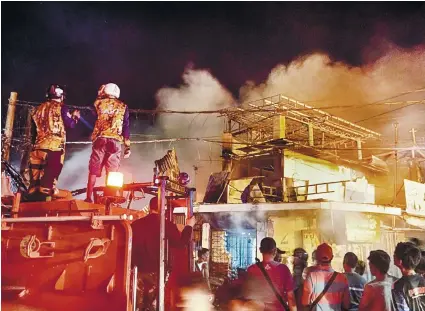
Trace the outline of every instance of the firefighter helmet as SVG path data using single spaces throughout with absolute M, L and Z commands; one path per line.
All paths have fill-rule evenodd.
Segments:
M 116 84 L 112 83 L 109 83 L 105 85 L 103 91 L 106 95 L 111 96 L 117 98 L 119 98 L 120 94 L 120 90 L 118 86 Z
M 64 87 L 61 86 L 57 84 L 51 84 L 47 90 L 46 93 L 46 97 L 49 99 L 58 99 L 62 100 L 65 99 L 65 92 Z

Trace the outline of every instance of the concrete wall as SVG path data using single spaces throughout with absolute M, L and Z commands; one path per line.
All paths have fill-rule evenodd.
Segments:
M 267 231 L 267 235 L 275 239 L 278 247 L 283 250 L 287 251 L 287 255 L 291 256 L 295 248 L 302 247 L 308 252 L 310 261 L 312 252 L 320 243 L 327 242 L 332 246 L 334 253 L 333 267 L 338 271 L 342 272 L 343 268 L 342 264 L 345 253 L 352 250 L 359 258 L 367 263 L 367 258 L 372 250 L 381 249 L 385 251 L 392 257 L 396 244 L 402 241 L 407 241 L 409 236 L 418 236 L 417 234 L 408 231 L 404 232 L 393 231 L 380 227 L 382 216 L 377 216 L 375 222 L 378 226 L 376 235 L 369 233 L 359 231 L 359 220 L 355 216 L 362 217 L 366 220 L 368 214 L 351 212 L 347 212 L 340 215 L 334 215 L 334 226 L 332 226 L 332 220 L 325 214 L 322 215 L 313 211 L 307 212 L 298 212 L 294 211 L 283 215 L 269 217 L 269 227 Z M 395 276 L 400 277 L 400 271 L 392 264 L 389 273 Z M 371 275 L 367 266 L 365 277 L 371 281 Z M 353 236 L 357 235 L 357 241 L 346 241 L 348 235 L 353 240 Z M 369 229 L 374 231 L 372 224 Z M 351 231 L 350 234 L 346 235 L 346 231 Z M 356 224 L 349 222 L 351 221 L 356 222 Z M 328 222 L 322 220 L 326 218 Z M 271 223 L 273 228 L 269 228 Z M 291 264 L 288 268 L 292 269 Z M 260 238 L 259 234 L 256 238 Z M 260 243 L 259 239 L 256 243 Z
M 365 178 L 364 174 L 360 172 L 345 166 L 335 164 L 328 161 L 308 156 L 289 150 L 285 150 L 284 157 L 284 176 L 287 180 L 287 186 L 298 187 L 308 184 L 313 184 L 328 183 L 342 181 L 354 181 L 344 185 L 341 183 L 329 184 L 327 189 L 325 185 L 318 186 L 317 191 L 314 187 L 304 188 L 298 188 L 298 194 L 333 191 L 329 193 L 323 193 L 297 197 L 297 201 L 321 199 L 340 202 L 347 201 L 362 203 L 375 203 L 375 195 L 374 186 L 369 184 Z

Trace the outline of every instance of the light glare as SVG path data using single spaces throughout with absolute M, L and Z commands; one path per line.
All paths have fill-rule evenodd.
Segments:
M 107 179 L 107 186 L 110 187 L 115 187 L 120 188 L 123 186 L 124 180 L 124 176 L 122 173 L 118 172 L 109 172 Z

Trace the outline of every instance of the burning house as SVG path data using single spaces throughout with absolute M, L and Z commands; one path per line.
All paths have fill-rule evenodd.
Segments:
M 409 211 L 395 206 L 380 204 L 380 199 L 388 190 L 378 181 L 388 179 L 388 165 L 378 157 L 372 156 L 373 146 L 379 146 L 381 134 L 282 95 L 240 105 L 224 113 L 226 127 L 222 140 L 222 171 L 211 175 L 204 200 L 195 210 L 199 217 L 198 244 L 211 249 L 211 274 L 226 275 L 255 262 L 259 241 L 266 236 L 274 237 L 279 248 L 291 254 L 296 247 L 303 247 L 309 254 L 322 242 L 326 241 L 334 247 L 336 269 L 342 269 L 342 258 L 347 251 L 353 251 L 364 261 L 372 249 L 383 249 L 391 254 L 397 242 L 413 236 L 424 238 L 424 221 L 415 217 L 415 226 L 409 225 L 412 221 Z M 425 216 L 423 204 L 422 209 L 416 216 Z M 392 273 L 396 275 L 398 271 L 393 267 Z

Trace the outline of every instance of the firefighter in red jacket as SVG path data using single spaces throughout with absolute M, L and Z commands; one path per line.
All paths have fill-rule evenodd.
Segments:
M 150 210 L 149 215 L 135 221 L 131 225 L 133 234 L 132 249 L 132 266 L 138 266 L 138 283 L 137 306 L 143 310 L 149 311 L 156 309 L 152 307 L 156 304 L 158 292 L 157 284 L 160 259 L 160 245 L 159 241 L 160 229 L 160 208 L 157 197 L 153 197 L 149 202 Z M 194 215 L 186 220 L 186 225 L 181 233 L 175 224 L 168 220 L 165 221 L 165 237 L 168 242 L 170 252 L 174 255 L 178 255 L 173 251 L 178 250 L 185 250 L 186 252 L 192 237 L 193 227 L 196 221 Z M 188 262 L 182 263 L 183 256 L 180 252 L 178 258 L 180 259 L 179 266 L 185 265 L 188 268 Z M 176 271 L 180 277 L 184 272 L 182 271 Z M 175 270 L 184 270 L 178 268 L 171 263 Z
M 98 92 L 98 96 L 94 104 L 95 111 L 97 115 L 97 118 L 91 138 L 93 143 L 89 164 L 89 174 L 88 178 L 86 202 L 92 202 L 93 191 L 97 177 L 101 177 L 102 169 L 106 168 L 106 173 L 118 171 L 120 165 L 122 148 L 120 144 L 124 143 L 124 158 L 128 158 L 131 154 L 130 149 L 130 136 L 129 111 L 127 106 L 119 99 L 120 95 L 120 88 L 115 84 L 110 83 L 101 86 Z
M 55 186 L 63 167 L 65 154 L 66 128 L 74 128 L 80 117 L 79 109 L 70 114 L 69 109 L 64 104 L 65 93 L 64 88 L 56 84 L 51 84 L 46 93 L 47 101 L 38 106 L 32 116 L 32 138 L 33 148 L 30 154 L 30 184 L 27 195 L 27 199 L 31 201 L 42 201 L 52 196 L 57 196 L 59 192 Z

